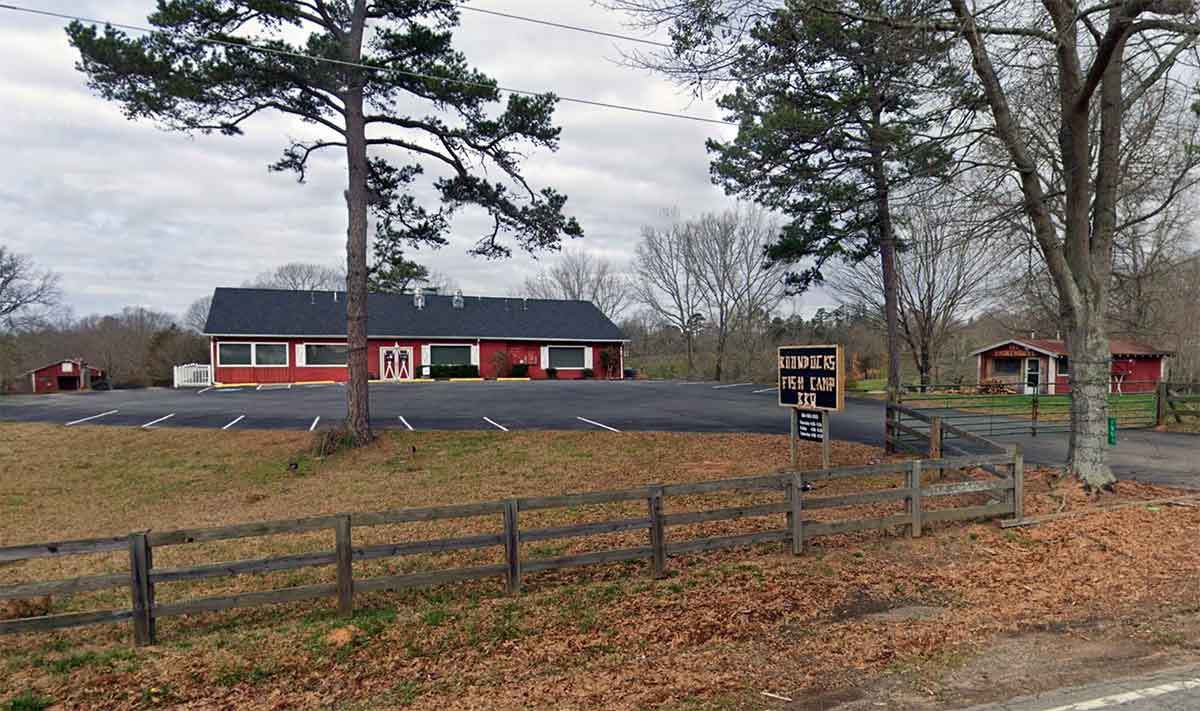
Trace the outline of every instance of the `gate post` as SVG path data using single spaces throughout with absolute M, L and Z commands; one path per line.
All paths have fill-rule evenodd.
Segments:
M 1037 426 L 1039 415 L 1039 399 L 1038 390 L 1035 390 L 1031 402 L 1032 406 L 1031 431 L 1031 436 L 1036 437 L 1037 435 Z
M 1156 427 L 1165 427 L 1167 419 L 1167 382 L 1160 380 L 1156 385 L 1155 389 L 1156 411 L 1155 417 L 1156 421 Z
M 928 455 L 930 459 L 940 459 L 942 456 L 942 418 L 939 416 L 931 416 L 929 432 L 929 450 Z

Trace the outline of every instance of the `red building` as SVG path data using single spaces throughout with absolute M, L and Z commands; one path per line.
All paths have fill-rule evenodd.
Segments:
M 1021 393 L 1063 394 L 1069 392 L 1070 363 L 1065 341 L 1052 339 L 1012 339 L 988 346 L 972 353 L 977 359 L 977 372 L 980 383 L 1001 381 Z M 1112 354 L 1111 387 L 1112 392 L 1147 392 L 1155 389 L 1155 384 L 1166 377 L 1166 360 L 1172 353 L 1128 341 L 1112 340 L 1109 345 Z
M 483 378 L 501 377 L 525 370 L 530 378 L 546 378 L 551 368 L 559 379 L 581 378 L 590 372 L 597 377 L 621 377 L 625 339 L 619 328 L 590 302 L 583 301 L 434 295 L 369 294 L 368 305 L 368 361 L 372 379 L 395 381 L 425 377 L 455 366 L 459 372 L 476 371 Z M 287 383 L 347 380 L 346 347 L 346 308 L 344 292 L 217 288 L 204 333 L 210 337 L 211 360 L 216 384 L 253 383 Z
M 10 393 L 49 393 L 90 389 L 93 383 L 103 379 L 103 371 L 88 365 L 81 359 L 65 359 L 26 372 L 8 382 L 4 390 Z

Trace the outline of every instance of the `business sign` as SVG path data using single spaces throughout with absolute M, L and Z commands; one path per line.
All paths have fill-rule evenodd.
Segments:
M 805 441 L 820 442 L 824 441 L 824 425 L 825 415 L 822 411 L 806 410 L 797 410 L 796 415 L 797 428 L 796 426 L 797 438 Z
M 1007 348 L 992 351 L 990 355 L 997 358 L 1012 358 L 1035 357 L 1039 354 L 1022 348 Z
M 844 387 L 845 383 L 843 350 L 840 345 L 814 345 L 810 346 L 786 346 L 778 348 L 778 381 L 779 405 L 811 410 L 842 411 L 844 404 Z

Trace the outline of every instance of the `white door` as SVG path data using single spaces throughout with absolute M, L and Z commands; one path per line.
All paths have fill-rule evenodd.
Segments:
M 1041 362 L 1039 358 L 1027 358 L 1025 362 L 1025 388 L 1024 393 L 1028 395 L 1036 394 L 1040 392 L 1041 378 L 1040 366 Z
M 413 358 L 413 349 L 409 347 L 402 347 L 381 347 L 379 352 L 380 362 L 380 379 L 386 381 L 411 380 L 413 376 L 412 368 Z

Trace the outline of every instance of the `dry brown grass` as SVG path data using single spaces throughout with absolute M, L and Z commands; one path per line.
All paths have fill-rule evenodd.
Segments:
M 1200 521 L 1195 508 L 1142 507 L 1020 531 L 1000 531 L 992 525 L 944 526 L 913 542 L 889 532 L 822 538 L 799 560 L 772 546 L 670 560 L 671 577 L 653 582 L 640 562 L 528 576 L 524 595 L 505 597 L 498 580 L 357 598 L 358 613 L 348 626 L 320 602 L 162 620 L 158 647 L 131 650 L 126 625 L 6 638 L 0 646 L 0 703 L 27 688 L 68 708 L 378 709 L 663 708 L 705 710 L 767 707 L 761 689 L 791 694 L 947 664 L 993 636 L 1051 622 L 1058 624 L 1197 603 L 1200 550 L 1191 535 Z M 787 461 L 786 439 L 756 435 L 560 433 L 388 433 L 372 448 L 313 459 L 307 434 L 82 428 L 73 430 L 34 425 L 2 425 L 0 440 L 0 545 L 126 532 L 137 527 L 169 528 L 616 488 L 756 474 L 777 469 Z M 156 550 L 156 567 L 330 548 L 332 536 L 315 533 Z M 159 587 L 160 601 L 328 580 L 327 569 Z M 0 568 L 0 583 L 124 569 L 120 555 Z M 1094 504 L 1069 485 L 1056 485 L 1044 471 L 1031 471 L 1026 504 L 1031 514 Z M 355 531 L 356 544 L 495 529 L 496 521 L 479 520 Z M 495 551 L 355 565 L 356 576 L 495 560 Z M 643 542 L 624 534 L 603 539 L 526 546 L 523 555 L 540 556 Z M 592 507 L 523 517 L 523 527 L 613 516 L 620 507 Z M 55 601 L 57 611 L 129 604 L 121 590 Z M 838 464 L 877 459 L 871 448 L 839 443 L 833 453 Z M 1120 498 L 1156 498 L 1170 493 L 1148 485 L 1121 483 Z M 730 529 L 706 524 L 682 535 L 718 534 Z M 814 466 L 818 451 L 805 448 L 805 465 Z M 884 611 L 922 609 L 919 618 Z M 677 506 L 713 505 L 699 498 Z

